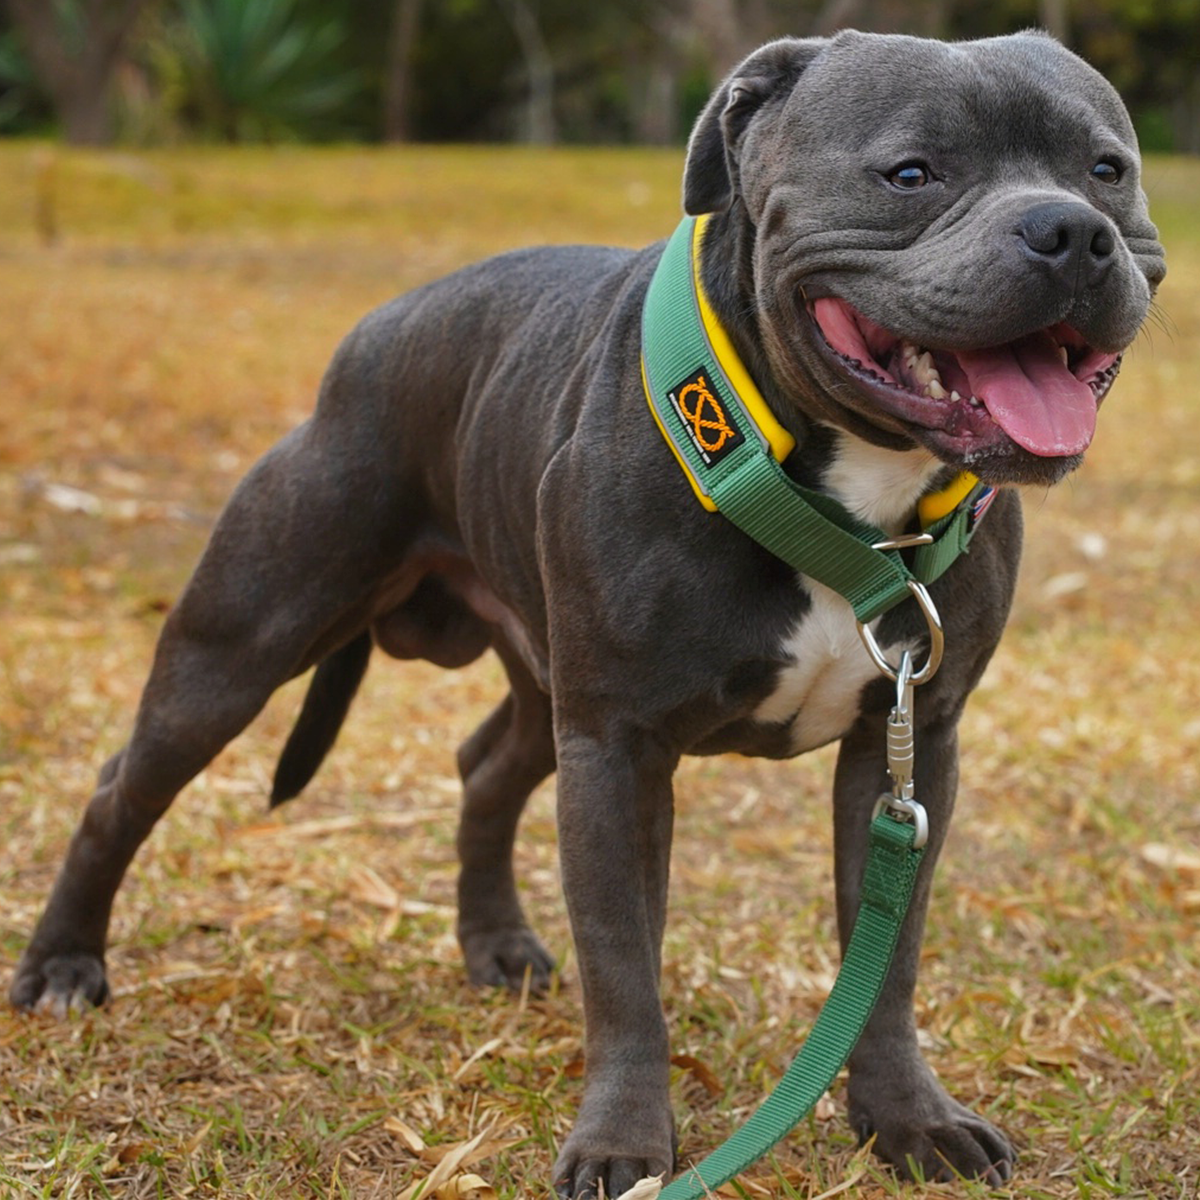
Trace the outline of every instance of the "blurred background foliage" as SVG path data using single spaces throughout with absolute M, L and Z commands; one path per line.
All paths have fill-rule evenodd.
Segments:
M 595 0 L 585 5 L 573 0 L 0 0 L 0 134 L 60 135 L 74 144 L 329 141 L 495 141 L 670 144 L 681 140 L 714 82 L 749 49 L 773 36 L 825 34 L 846 26 L 955 38 L 986 36 L 1038 25 L 1049 28 L 1117 84 L 1134 113 L 1144 149 L 1200 153 L 1200 0 L 962 0 Z

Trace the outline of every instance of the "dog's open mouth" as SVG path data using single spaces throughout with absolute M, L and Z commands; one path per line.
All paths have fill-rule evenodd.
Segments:
M 1074 456 L 1087 448 L 1094 434 L 1098 405 L 1118 373 L 1121 355 L 1095 350 L 1067 323 L 1055 324 L 1001 345 L 964 351 L 925 348 L 878 325 L 839 298 L 821 298 L 810 303 L 809 310 L 830 349 L 847 372 L 870 386 L 871 392 L 895 416 L 908 423 L 964 441 L 992 441 L 998 429 L 1030 453 L 1043 458 Z

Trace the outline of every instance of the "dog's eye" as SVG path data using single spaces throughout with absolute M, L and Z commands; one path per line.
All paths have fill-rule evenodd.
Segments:
M 1119 182 L 1123 173 L 1118 163 L 1108 159 L 1102 159 L 1095 164 L 1091 171 L 1093 178 L 1105 184 L 1115 184 Z
M 925 186 L 931 177 L 928 169 L 923 163 L 915 162 L 908 162 L 897 167 L 887 176 L 888 182 L 893 186 L 902 190 L 914 190 Z

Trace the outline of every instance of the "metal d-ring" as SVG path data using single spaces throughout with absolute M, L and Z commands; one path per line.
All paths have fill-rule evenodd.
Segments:
M 912 849 L 919 849 L 927 843 L 929 835 L 929 822 L 925 807 L 913 800 L 885 794 L 881 796 L 876 804 L 872 819 L 876 818 L 885 810 L 891 810 L 898 820 L 910 822 L 914 825 Z
M 916 580 L 908 580 L 907 585 L 926 619 L 930 638 L 929 657 L 921 668 L 911 676 L 911 682 L 914 686 L 928 682 L 936 673 L 942 662 L 945 643 L 943 627 L 936 607 L 926 587 Z M 897 681 L 899 668 L 889 662 L 883 653 L 869 627 L 860 621 L 857 626 L 860 637 L 871 659 L 884 676 L 893 681 Z

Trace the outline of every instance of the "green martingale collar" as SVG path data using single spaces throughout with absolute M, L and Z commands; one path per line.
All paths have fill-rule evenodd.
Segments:
M 968 472 L 962 472 L 945 490 L 922 498 L 918 509 L 923 529 L 933 540 L 914 549 L 911 570 L 897 550 L 875 548 L 890 540 L 883 531 L 855 517 L 832 498 L 796 484 L 780 467 L 795 441 L 774 417 L 712 309 L 700 280 L 700 244 L 707 217 L 685 218 L 671 237 L 649 288 L 643 310 L 642 371 L 646 394 L 654 418 L 704 508 L 725 516 L 756 541 L 801 572 L 845 596 L 860 622 L 867 623 L 910 595 L 910 582 L 931 583 L 967 549 L 977 524 L 996 493 Z

